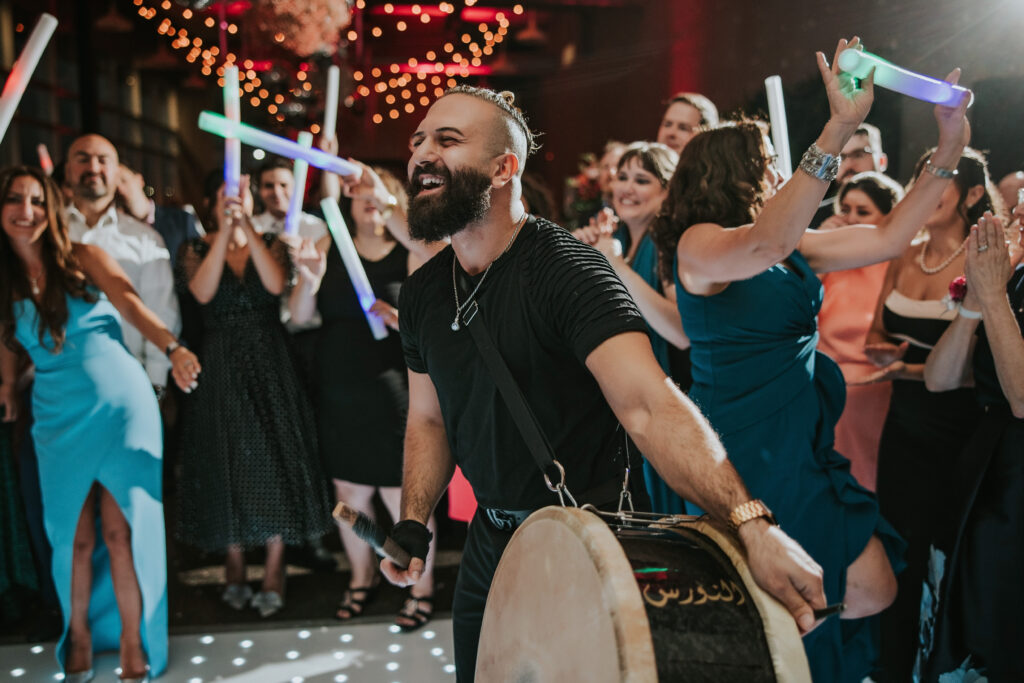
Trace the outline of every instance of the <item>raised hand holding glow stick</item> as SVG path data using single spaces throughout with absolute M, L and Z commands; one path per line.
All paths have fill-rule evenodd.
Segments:
M 348 273 L 373 335 L 376 340 L 384 339 L 388 333 L 387 327 L 379 317 L 369 312 L 376 299 L 345 221 L 335 200 L 329 198 L 321 200 L 321 205 L 327 225 Z
M 224 138 L 235 137 L 246 144 L 264 149 L 268 152 L 292 159 L 303 159 L 313 166 L 340 175 L 358 180 L 362 172 L 359 166 L 350 162 L 315 148 L 309 149 L 303 147 L 294 141 L 259 130 L 245 124 L 232 122 L 224 117 L 209 111 L 202 111 L 197 123 L 200 129 Z
M 895 65 L 873 54 L 857 49 L 846 49 L 839 56 L 838 63 L 841 70 L 857 78 L 867 78 L 873 68 L 875 69 L 874 80 L 875 84 L 911 97 L 937 104 L 956 107 L 964 96 L 972 98 L 968 106 L 973 105 L 973 93 L 967 88 L 913 72 Z
M 29 81 L 48 43 L 58 24 L 57 19 L 49 14 L 43 13 L 32 32 L 21 53 L 12 68 L 0 96 L 0 141 L 2 141 Z
M 785 179 L 789 179 L 792 175 L 792 164 L 788 134 L 788 126 L 783 96 L 781 78 L 776 74 L 765 79 L 771 129 L 772 142 L 778 157 L 777 167 Z
M 225 159 L 224 163 L 225 197 L 239 197 L 241 169 L 241 143 L 236 134 L 225 138 Z M 224 81 L 223 93 L 225 117 L 232 122 L 240 123 L 240 102 L 238 90 L 239 78 L 237 65 L 225 66 L 223 77 Z
M 327 74 L 327 83 L 325 99 L 325 109 L 323 129 L 323 135 L 325 139 L 330 140 L 336 136 L 337 118 L 340 84 L 340 69 L 336 64 L 329 67 Z
M 309 163 L 302 159 L 296 159 L 293 168 L 293 187 L 284 223 L 284 232 L 288 235 L 293 235 L 297 233 L 302 207 Z M 298 134 L 297 144 L 307 149 L 312 149 L 313 135 L 305 130 Z

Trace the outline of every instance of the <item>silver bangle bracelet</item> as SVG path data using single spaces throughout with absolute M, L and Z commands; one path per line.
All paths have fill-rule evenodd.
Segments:
M 835 180 L 838 174 L 841 156 L 827 153 L 813 143 L 802 156 L 799 166 L 800 170 L 815 178 L 829 183 Z
M 951 179 L 958 175 L 958 171 L 956 168 L 948 169 L 936 166 L 932 162 L 930 158 L 926 162 L 924 169 L 927 172 L 941 179 Z

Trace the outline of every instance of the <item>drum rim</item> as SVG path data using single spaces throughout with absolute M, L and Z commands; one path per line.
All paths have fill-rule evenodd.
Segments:
M 616 642 L 618 646 L 619 680 L 629 683 L 654 683 L 658 682 L 656 657 L 647 614 L 638 584 L 633 577 L 632 568 L 619 541 L 607 523 L 595 514 L 577 508 L 550 506 L 538 510 L 529 516 L 515 532 L 507 545 L 506 550 L 516 542 L 517 537 L 536 524 L 548 521 L 560 522 L 571 530 L 592 558 L 602 558 L 593 565 L 598 574 L 603 593 L 602 598 L 605 605 L 615 605 L 617 618 L 611 620 Z M 480 632 L 482 636 L 488 623 L 488 611 L 486 607 Z M 501 561 L 494 574 L 495 584 L 502 569 Z M 478 657 L 478 675 L 482 658 Z
M 773 666 L 778 683 L 812 683 L 809 665 L 801 636 L 793 616 L 784 605 L 761 588 L 755 581 L 747 563 L 745 554 L 736 537 L 724 524 L 705 515 L 676 525 L 694 530 L 712 541 L 729 559 L 742 579 L 761 619 Z

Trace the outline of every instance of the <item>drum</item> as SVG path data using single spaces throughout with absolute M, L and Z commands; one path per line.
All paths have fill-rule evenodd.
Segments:
M 525 683 L 623 681 L 635 682 L 674 681 L 720 683 L 811 682 L 810 673 L 797 627 L 788 610 L 754 583 L 737 540 L 723 527 L 705 518 L 681 517 L 638 523 L 625 516 L 599 515 L 575 508 L 547 507 L 532 514 L 514 534 L 501 559 L 487 599 L 478 652 L 476 680 L 483 683 L 502 682 Z

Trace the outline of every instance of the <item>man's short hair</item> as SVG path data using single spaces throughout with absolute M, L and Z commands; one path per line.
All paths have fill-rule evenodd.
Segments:
M 505 123 L 522 135 L 522 142 L 518 144 L 513 135 L 509 135 L 502 141 L 507 148 L 511 148 L 520 158 L 519 176 L 522 174 L 526 158 L 539 149 L 534 133 L 530 129 L 526 118 L 521 109 L 514 105 L 515 97 L 514 93 L 507 91 L 498 92 L 490 89 L 464 85 L 460 85 L 447 90 L 443 96 L 458 94 L 471 96 L 489 102 L 500 111 Z
M 872 153 L 877 156 L 883 153 L 881 133 L 879 128 L 871 124 L 865 123 L 861 123 L 854 134 L 866 136 Z
M 681 103 L 686 104 L 696 109 L 700 112 L 701 118 L 700 125 L 710 127 L 716 127 L 719 123 L 719 114 L 717 108 L 709 98 L 699 93 L 687 92 L 680 92 L 673 96 L 666 106 L 666 109 L 675 103 Z
M 295 163 L 282 157 L 275 157 L 270 158 L 259 167 L 256 172 L 255 179 L 257 187 L 262 184 L 262 177 L 265 172 L 280 169 L 286 170 L 291 174 Z

